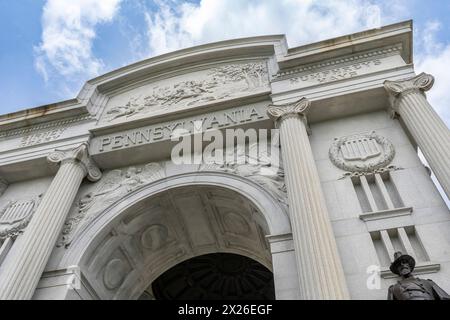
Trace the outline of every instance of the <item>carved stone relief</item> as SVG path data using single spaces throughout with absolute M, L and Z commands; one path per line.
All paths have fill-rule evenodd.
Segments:
M 353 172 L 370 172 L 387 166 L 391 163 L 395 156 L 395 150 L 393 144 L 387 139 L 379 135 L 374 132 L 363 134 L 357 134 L 340 138 L 336 138 L 329 151 L 329 156 L 334 165 L 343 170 Z
M 86 225 L 90 223 L 98 214 L 109 206 L 119 201 L 125 196 L 135 190 L 143 186 L 166 177 L 165 171 L 163 163 L 151 163 L 141 166 L 133 166 L 126 168 L 113 170 L 105 173 L 100 181 L 93 185 L 89 186 L 88 190 L 82 193 L 75 203 L 64 226 L 61 237 L 57 243 L 58 247 L 64 246 L 69 247 L 77 231 L 82 229 Z M 287 207 L 287 192 L 284 180 L 284 172 L 282 168 L 272 168 L 270 161 L 267 155 L 259 155 L 259 158 L 251 161 L 249 156 L 244 154 L 245 159 L 245 163 L 241 164 L 234 163 L 228 164 L 204 164 L 199 167 L 198 171 L 215 171 L 224 172 L 240 176 L 253 181 L 260 185 L 282 203 Z M 153 239 L 158 232 L 163 236 L 163 230 L 154 230 L 147 236 Z M 241 154 L 244 150 L 236 150 L 235 152 Z
M 244 64 L 231 64 L 211 69 L 205 74 L 195 79 L 190 79 L 172 84 L 168 85 L 155 85 L 147 90 L 143 93 L 130 97 L 127 102 L 107 108 L 103 121 L 109 122 L 119 118 L 129 118 L 139 114 L 140 115 L 169 109 L 192 106 L 212 102 L 219 101 L 241 95 L 244 92 L 252 92 L 268 86 L 268 82 L 267 67 L 265 62 L 253 62 Z
M 288 206 L 287 195 L 287 190 L 284 179 L 284 169 L 280 166 L 276 166 L 271 163 L 271 159 L 268 153 L 257 153 L 257 157 L 255 160 L 250 156 L 251 152 L 247 152 L 240 148 L 236 148 L 231 151 L 236 157 L 237 159 L 241 158 L 243 163 L 237 163 L 239 162 L 216 164 L 217 163 L 203 164 L 200 167 L 200 171 L 221 171 L 247 178 L 262 186 L 278 200 L 286 206 Z M 249 150 L 257 147 L 257 143 L 249 146 Z M 279 159 L 279 163 L 281 166 L 281 159 Z M 218 150 L 215 152 L 224 152 L 222 151 Z
M 16 237 L 23 232 L 26 227 L 30 221 L 33 214 L 38 205 L 41 195 L 36 199 L 25 200 L 19 201 L 13 201 L 9 202 L 6 206 L 0 209 L 0 239 L 3 239 L 11 237 Z
M 125 169 L 121 169 L 113 170 L 105 174 L 101 180 L 93 186 L 92 190 L 82 195 L 76 203 L 74 210 L 75 214 L 70 216 L 64 226 L 61 239 L 58 241 L 57 246 L 68 246 L 71 242 L 73 233 L 82 220 L 84 225 L 90 221 L 101 211 L 122 198 L 129 193 L 142 186 L 165 177 L 164 169 L 157 163 L 150 163 L 146 165 L 138 167 L 133 166 Z

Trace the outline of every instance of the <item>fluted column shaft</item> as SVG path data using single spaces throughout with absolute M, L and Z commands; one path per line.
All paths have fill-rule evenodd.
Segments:
M 307 99 L 302 99 L 296 103 L 282 106 L 270 106 L 268 112 L 271 117 L 276 120 L 280 131 L 281 144 L 287 189 L 289 201 L 289 209 L 298 269 L 301 294 L 301 298 L 309 300 L 332 299 L 348 299 L 349 297 L 342 266 L 340 260 L 319 177 L 309 141 L 306 120 L 306 113 L 311 105 Z
M 430 166 L 443 188 L 448 197 L 450 198 L 450 131 L 446 125 L 426 99 L 425 92 L 431 89 L 434 83 L 434 78 L 430 75 L 422 73 L 416 77 L 400 81 L 385 81 L 385 87 L 391 97 L 391 106 L 393 113 L 400 116 L 414 140 L 422 151 Z
M 19 247 L 15 248 L 14 255 L 9 255 L 0 269 L 0 300 L 6 300 L 31 299 L 60 233 L 83 178 L 88 174 L 92 180 L 100 179 L 100 172 L 92 165 L 87 156 L 87 148 L 84 144 L 72 150 L 58 151 L 49 156 L 49 161 L 61 164 L 57 173 L 18 243 Z

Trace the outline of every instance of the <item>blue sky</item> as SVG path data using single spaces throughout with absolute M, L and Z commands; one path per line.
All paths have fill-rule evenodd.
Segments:
M 203 43 L 239 37 L 267 34 L 285 33 L 291 47 L 408 19 L 415 19 L 415 60 L 417 71 L 425 71 L 435 75 L 437 82 L 429 97 L 438 112 L 450 125 L 450 94 L 450 29 L 450 0 L 421 1 L 417 0 L 268 0 L 264 1 L 248 0 L 204 0 L 200 1 L 148 0 L 0 0 L 0 114 L 38 106 L 75 97 L 85 81 L 98 75 L 138 60 L 166 52 Z

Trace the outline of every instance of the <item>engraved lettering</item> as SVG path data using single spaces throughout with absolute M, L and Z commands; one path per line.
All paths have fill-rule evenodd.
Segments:
M 125 135 L 125 139 L 124 146 L 129 146 L 130 144 L 135 145 L 136 143 L 136 132 L 132 132 L 134 133 L 128 134 Z
M 312 82 L 323 83 L 353 78 L 361 74 L 361 72 L 366 72 L 362 69 L 367 69 L 373 66 L 378 66 L 382 64 L 382 61 L 379 59 L 372 60 L 363 62 L 355 63 L 351 65 L 335 68 L 328 70 L 306 74 L 290 79 L 290 83 L 294 84 L 302 82 Z
M 148 144 L 151 140 L 150 138 L 151 130 L 149 127 L 148 129 L 144 130 L 147 132 L 145 133 L 139 130 L 139 137 L 138 144 L 140 144 L 144 142 L 144 139 Z
M 115 149 L 123 147 L 123 136 L 121 135 L 117 135 L 113 137 L 112 142 L 112 149 Z
M 155 129 L 154 127 L 153 134 L 153 140 L 160 140 L 164 138 L 163 129 L 162 127 L 156 127 Z
M 54 129 L 49 131 L 38 133 L 33 134 L 25 136 L 22 139 L 20 145 L 22 147 L 30 146 L 47 142 L 56 140 L 57 139 L 63 134 L 66 129 L 67 128 L 62 128 L 58 129 Z
M 109 137 L 105 137 L 104 139 L 103 137 L 101 141 L 100 152 L 103 152 L 104 151 L 104 147 L 111 144 L 111 139 Z

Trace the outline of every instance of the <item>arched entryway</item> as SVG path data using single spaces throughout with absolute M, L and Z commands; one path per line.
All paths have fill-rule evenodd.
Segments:
M 99 299 L 134 299 L 154 297 L 153 285 L 161 287 L 160 281 L 171 270 L 183 267 L 187 264 L 207 258 L 211 266 L 227 262 L 229 267 L 221 267 L 224 273 L 236 272 L 235 278 L 221 276 L 224 282 L 226 277 L 228 289 L 222 287 L 220 296 L 203 292 L 203 299 L 249 298 L 268 299 L 273 298 L 273 268 L 271 248 L 267 240 L 268 235 L 280 235 L 289 234 L 290 228 L 285 209 L 263 189 L 255 183 L 240 178 L 223 175 L 216 180 L 209 174 L 193 176 L 181 176 L 168 179 L 135 191 L 105 211 L 94 220 L 76 237 L 61 263 L 65 265 L 78 265 L 84 278 Z M 255 273 L 271 285 L 263 286 L 253 278 L 253 283 L 248 281 L 247 276 L 252 277 Z M 236 288 L 236 279 L 244 280 L 239 289 Z M 183 280 L 179 279 L 173 283 L 181 285 Z
M 158 277 L 144 292 L 140 299 L 145 300 L 153 299 L 160 300 L 275 300 L 275 295 L 273 273 L 259 262 L 245 256 L 227 253 L 213 253 L 192 258 L 183 262 L 168 270 Z

